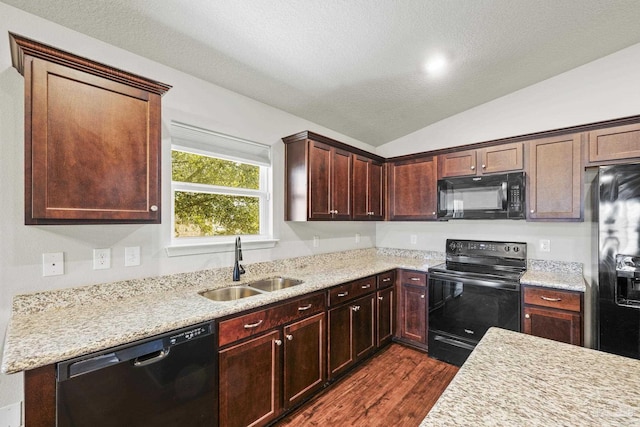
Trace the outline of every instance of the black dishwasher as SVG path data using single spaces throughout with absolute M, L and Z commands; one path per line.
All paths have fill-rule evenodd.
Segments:
M 148 426 L 217 426 L 215 339 L 213 333 L 213 326 L 210 322 L 193 326 L 133 343 L 59 363 L 57 367 L 56 400 L 57 401 L 57 427 Z

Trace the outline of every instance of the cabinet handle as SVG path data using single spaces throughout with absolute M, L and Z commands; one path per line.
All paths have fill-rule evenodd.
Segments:
M 150 205 L 150 209 L 153 213 L 154 212 L 158 211 L 158 209 L 157 205 L 152 205 L 151 207 Z
M 346 291 L 342 293 L 338 293 L 337 296 L 339 297 L 343 297 L 348 295 L 348 291 Z
M 471 166 L 471 170 L 475 170 L 476 167 L 475 166 Z
M 559 302 L 563 300 L 560 298 L 554 298 L 542 296 L 540 296 L 541 299 L 546 301 L 553 302 Z
M 277 339 L 275 341 L 274 339 L 274 343 L 278 346 L 281 346 L 282 344 L 282 340 Z
M 359 311 L 361 307 L 359 306 L 352 306 L 352 310 L 355 312 Z
M 391 278 L 386 278 L 382 279 L 383 282 L 387 282 L 391 281 Z
M 363 289 L 367 289 L 371 287 L 371 284 L 365 284 L 367 285 L 362 285 L 361 288 Z
M 420 281 L 420 278 L 416 277 L 411 277 L 410 280 L 413 281 Z
M 423 293 L 421 296 L 421 299 L 424 299 L 425 297 L 425 296 Z
M 299 307 L 298 310 L 299 311 L 305 311 L 311 308 L 312 306 L 312 304 L 307 304 L 309 305 Z
M 525 313 L 525 318 L 528 319 L 530 319 L 530 315 L 528 312 L 526 315 Z
M 286 335 L 285 335 L 287 340 L 292 341 L 293 339 L 293 335 L 289 334 L 288 334 Z
M 245 324 L 244 327 L 246 329 L 250 329 L 255 328 L 259 326 L 263 323 L 263 319 L 262 319 L 257 322 L 252 324 Z
M 384 298 L 385 297 L 379 296 L 378 295 L 378 300 L 382 301 Z

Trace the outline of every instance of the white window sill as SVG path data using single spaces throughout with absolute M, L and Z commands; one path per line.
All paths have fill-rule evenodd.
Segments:
M 191 243 L 176 245 L 172 245 L 165 248 L 168 257 L 172 257 L 205 254 L 227 252 L 233 252 L 235 249 L 235 240 L 229 240 L 231 241 L 216 242 L 201 244 L 195 243 Z M 266 249 L 275 247 L 279 239 L 261 239 L 259 240 L 250 240 L 242 241 L 242 249 L 247 250 Z

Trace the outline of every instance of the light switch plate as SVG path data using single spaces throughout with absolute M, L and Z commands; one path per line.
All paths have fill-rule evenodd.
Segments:
M 125 247 L 125 266 L 139 266 L 141 262 L 140 259 L 140 246 L 136 246 L 134 247 Z
M 540 251 L 543 252 L 550 252 L 550 240 L 546 239 L 543 239 L 539 241 L 540 245 Z
M 43 276 L 47 276 L 64 275 L 64 252 L 59 252 L 57 253 L 42 253 L 43 261 Z
M 19 402 L 0 408 L 0 427 L 21 427 L 22 423 L 21 417 L 22 413 L 21 402 Z

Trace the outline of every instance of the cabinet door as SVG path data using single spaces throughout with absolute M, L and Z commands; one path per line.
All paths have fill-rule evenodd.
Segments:
M 567 311 L 556 310 L 539 307 L 525 306 L 523 318 L 523 331 L 524 333 L 580 346 L 582 345 L 582 318 L 580 313 Z
M 280 362 L 282 340 L 281 331 L 274 331 L 219 352 L 219 418 L 220 426 L 236 426 L 240 427 L 264 425 L 278 416 L 281 410 L 280 380 L 282 372 Z
M 458 151 L 437 156 L 440 169 L 438 176 L 440 178 L 476 175 L 477 158 L 476 157 L 476 150 L 466 150 L 462 151 Z
M 373 293 L 354 301 L 351 307 L 353 319 L 353 340 L 354 358 L 357 360 L 362 359 L 375 350 L 376 346 L 375 327 L 375 294 Z
M 330 146 L 314 141 L 310 141 L 308 154 L 309 158 L 308 195 L 309 199 L 308 214 L 310 219 L 330 219 L 332 216 L 331 177 L 332 151 Z
M 370 171 L 369 176 L 368 207 L 370 214 L 371 220 L 382 220 L 384 215 L 384 184 L 383 164 L 376 161 L 371 161 L 369 164 Z
M 478 172 L 481 174 L 502 173 L 504 172 L 522 170 L 524 166 L 523 143 L 519 142 L 520 143 L 503 144 L 485 148 L 478 150 L 478 158 L 479 164 Z
M 80 223 L 85 222 L 160 222 L 160 96 L 111 80 L 36 58 L 32 58 L 25 63 L 25 82 L 30 85 L 26 122 L 26 204 L 25 223 L 30 224 Z
M 333 214 L 331 218 L 341 220 L 347 220 L 351 219 L 351 194 L 352 186 L 351 182 L 352 176 L 352 153 L 343 150 L 332 148 L 332 172 L 331 191 L 332 203 L 331 203 Z
M 424 286 L 419 286 L 403 283 L 400 286 L 401 292 L 400 303 L 401 301 L 401 314 L 400 337 L 412 341 L 422 344 L 426 344 L 427 340 L 427 330 L 426 315 L 427 299 L 426 294 L 427 288 Z
M 353 326 L 352 305 L 348 304 L 328 311 L 328 375 L 330 379 L 334 378 L 349 367 L 354 363 L 353 342 Z
M 526 219 L 533 220 L 557 219 L 578 220 L 582 218 L 581 200 L 582 188 L 581 148 L 582 134 L 567 135 L 542 139 L 529 142 L 527 197 L 529 212 Z
M 589 132 L 588 141 L 588 165 L 594 165 L 633 161 L 634 158 L 640 158 L 640 124 L 632 124 L 630 125 L 620 126 L 593 131 Z
M 324 384 L 326 376 L 325 363 L 325 314 L 321 313 L 311 317 L 292 324 L 284 328 L 284 397 L 285 409 L 290 408 L 316 391 Z
M 369 177 L 371 169 L 370 166 L 371 164 L 369 159 L 356 155 L 353 158 L 353 189 L 352 193 L 353 209 L 353 220 L 369 220 L 371 216 L 369 214 Z
M 394 287 L 389 287 L 377 292 L 376 296 L 377 308 L 377 330 L 376 343 L 377 347 L 381 347 L 390 342 L 393 336 L 395 324 L 394 323 L 395 316 L 394 307 L 395 302 L 394 297 Z
M 437 158 L 432 156 L 423 158 L 396 162 L 391 164 L 389 172 L 389 220 L 423 220 L 436 219 L 437 199 Z

